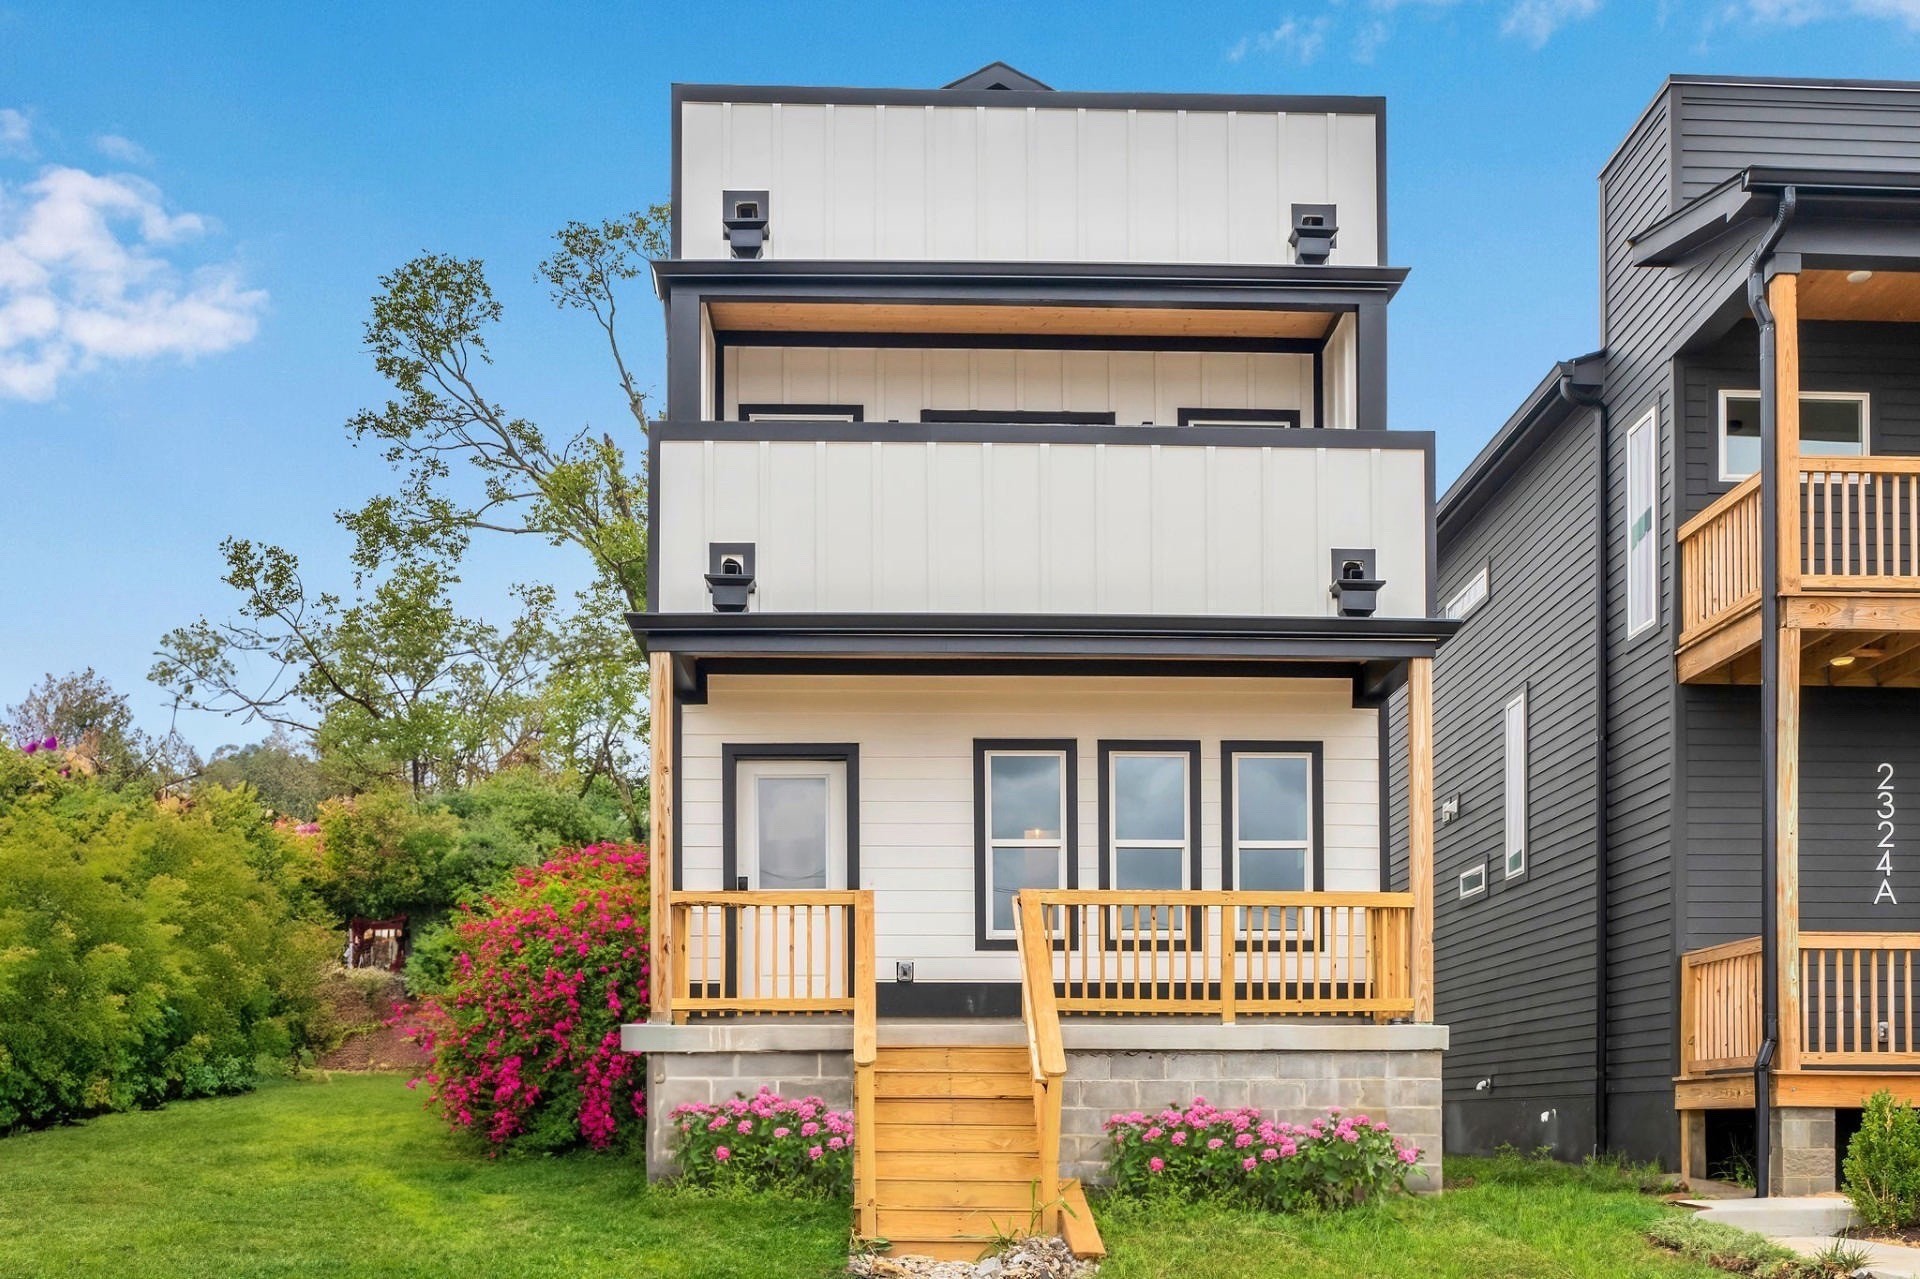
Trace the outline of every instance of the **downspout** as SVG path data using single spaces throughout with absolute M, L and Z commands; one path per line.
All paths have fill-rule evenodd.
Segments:
M 1596 479 L 1594 495 L 1595 561 L 1593 576 L 1595 584 L 1594 632 L 1595 655 L 1594 810 L 1595 885 L 1594 1036 L 1594 1153 L 1603 1154 L 1607 1148 L 1609 1116 L 1608 1031 L 1610 996 L 1608 956 L 1609 945 L 1608 798 L 1609 762 L 1609 727 L 1608 700 L 1610 676 L 1608 622 L 1610 596 L 1608 574 L 1610 475 L 1607 452 L 1610 442 L 1610 414 L 1603 395 L 1576 387 L 1570 371 L 1561 374 L 1557 393 L 1567 403 L 1595 410 L 1595 439 Z
M 1778 675 L 1779 582 L 1778 539 L 1779 500 L 1775 318 L 1767 300 L 1766 267 L 1797 208 L 1797 188 L 1784 187 L 1775 218 L 1748 262 L 1747 302 L 1758 326 L 1761 438 L 1761 637 L 1762 853 L 1761 910 L 1763 1039 L 1753 1064 L 1756 1196 L 1770 1196 L 1771 1130 L 1770 1072 L 1779 1037 L 1779 1010 L 1777 908 L 1774 889 L 1778 875 L 1777 726 L 1780 693 Z

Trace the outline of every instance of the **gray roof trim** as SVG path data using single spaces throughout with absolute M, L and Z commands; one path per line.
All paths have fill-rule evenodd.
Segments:
M 995 81 L 1005 81 L 1007 86 L 1001 92 L 1019 89 L 1052 92 L 1051 86 L 1001 60 L 996 60 L 943 86 L 943 90 L 969 89 L 990 87 Z
M 1920 170 L 1808 169 L 1748 166 L 1668 216 L 1629 237 L 1634 266 L 1670 266 L 1743 226 L 1772 215 L 1779 193 L 1790 186 L 1796 190 L 1808 216 L 1843 217 L 1886 213 L 1889 202 L 1920 199 Z
M 1572 375 L 1577 385 L 1597 386 L 1598 365 L 1606 353 L 1595 352 L 1556 363 L 1451 485 L 1436 506 L 1437 535 L 1444 538 L 1483 508 L 1547 437 L 1550 432 L 1564 422 L 1573 411 L 1582 407 L 1559 395 L 1560 379 Z
M 673 83 L 674 102 L 718 102 L 844 105 L 978 106 L 1162 110 L 1283 112 L 1385 115 L 1386 98 L 1376 95 L 1294 95 L 1144 92 L 1073 92 L 1050 90 L 944 88 L 940 89 Z
M 1182 447 L 1400 450 L 1433 454 L 1435 442 L 1434 432 L 1361 429 L 1280 427 L 1255 425 L 1159 426 L 1068 423 L 971 422 L 795 421 L 763 420 L 736 422 L 655 420 L 649 427 L 650 441 L 822 441 L 855 442 L 1099 444 Z
M 679 282 L 722 283 L 730 285 L 816 282 L 830 284 L 842 293 L 864 281 L 895 283 L 921 281 L 1005 286 L 1015 283 L 1170 287 L 1182 284 L 1261 288 L 1296 287 L 1361 289 L 1392 294 L 1408 275 L 1408 268 L 1384 266 L 1305 266 L 1288 264 L 1130 263 L 997 261 L 770 259 L 670 259 L 657 259 L 651 264 L 656 284 L 664 292 Z

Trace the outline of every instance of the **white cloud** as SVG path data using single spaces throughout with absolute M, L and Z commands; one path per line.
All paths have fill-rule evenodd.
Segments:
M 209 230 L 208 220 L 196 214 L 169 212 L 157 187 L 136 177 L 96 175 L 73 167 L 52 166 L 17 186 L 0 179 L 0 399 L 51 400 L 66 379 L 105 364 L 169 357 L 189 359 L 230 349 L 254 338 L 267 295 L 244 286 L 233 264 L 191 264 L 188 245 Z
M 1326 15 L 1305 20 L 1290 14 L 1273 28 L 1241 39 L 1227 51 L 1229 60 L 1237 62 L 1254 52 L 1276 54 L 1288 60 L 1304 65 L 1315 61 L 1324 50 L 1328 35 L 1333 27 L 1333 19 Z
M 94 139 L 95 148 L 104 156 L 119 163 L 144 167 L 152 162 L 152 158 L 145 148 L 124 136 L 115 134 L 101 134 Z
M 1745 20 L 1764 25 L 1799 26 L 1812 22 L 1855 17 L 1895 21 L 1920 33 L 1920 0 L 1737 0 L 1726 8 L 1726 17 L 1735 20 Z
M 31 122 L 22 111 L 14 108 L 0 108 L 0 156 L 32 156 Z
M 1543 47 L 1559 29 L 1568 23 L 1592 16 L 1601 7 L 1601 0 L 1518 0 L 1503 19 L 1502 34 L 1520 38 L 1536 49 Z

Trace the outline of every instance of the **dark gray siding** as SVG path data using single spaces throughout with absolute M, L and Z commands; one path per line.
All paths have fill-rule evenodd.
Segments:
M 1472 524 L 1450 532 L 1440 568 L 1443 601 L 1487 564 L 1492 593 L 1442 649 L 1436 664 L 1436 798 L 1459 797 L 1460 815 L 1436 829 L 1436 1008 L 1453 1036 L 1445 1064 L 1448 1150 L 1483 1153 L 1506 1141 L 1528 1149 L 1547 1144 L 1574 1158 L 1593 1150 L 1595 982 L 1594 538 L 1595 453 L 1589 413 L 1564 421 Z M 1528 697 L 1528 867 L 1524 877 L 1504 878 L 1504 707 L 1524 687 Z M 1460 872 L 1483 863 L 1489 875 L 1486 894 L 1463 901 L 1457 895 Z
M 1801 327 L 1802 386 L 1805 390 L 1865 392 L 1869 394 L 1869 440 L 1873 453 L 1920 455 L 1920 329 L 1900 324 L 1808 322 Z M 1685 420 L 1684 459 L 1685 482 L 1679 521 L 1685 521 L 1733 486 L 1718 480 L 1717 438 L 1718 394 L 1723 389 L 1755 389 L 1758 373 L 1757 330 L 1750 320 L 1736 326 L 1710 350 L 1689 354 L 1684 363 Z
M 1920 93 L 1910 88 L 1838 87 L 1678 82 L 1674 87 L 1677 173 L 1682 201 L 1690 200 L 1748 165 L 1850 169 L 1920 169 Z
M 1920 690 L 1809 688 L 1803 692 L 1801 831 L 1801 926 L 1804 931 L 1911 931 L 1920 926 L 1920 864 L 1911 851 L 1920 847 Z M 1689 884 L 1685 950 L 1758 934 L 1760 917 L 1759 826 L 1760 782 L 1758 689 L 1697 687 L 1685 689 L 1689 747 L 1687 825 Z M 1875 794 L 1882 762 L 1893 765 L 1894 805 L 1891 883 L 1897 900 L 1876 904 L 1881 832 L 1877 827 Z

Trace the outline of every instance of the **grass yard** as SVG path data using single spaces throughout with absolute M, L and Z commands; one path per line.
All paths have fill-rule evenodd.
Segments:
M 488 1161 L 456 1147 L 397 1076 L 333 1076 L 330 1081 L 273 1085 L 246 1097 L 194 1103 L 0 1140 L 0 1276 L 111 1275 L 122 1278 L 299 1276 L 683 1277 L 690 1279 L 819 1279 L 841 1270 L 847 1241 L 845 1209 L 779 1200 L 712 1199 L 648 1189 L 637 1165 L 604 1157 Z M 1322 1219 L 1282 1219 L 1198 1209 L 1104 1209 L 1100 1222 L 1111 1250 L 1104 1279 L 1301 1279 L 1371 1276 L 1381 1279 L 1714 1279 L 1722 1274 L 1651 1249 L 1642 1238 L 1645 1225 L 1669 1208 L 1574 1169 L 1512 1160 L 1453 1162 L 1449 1175 L 1474 1181 L 1434 1200 L 1406 1200 Z

